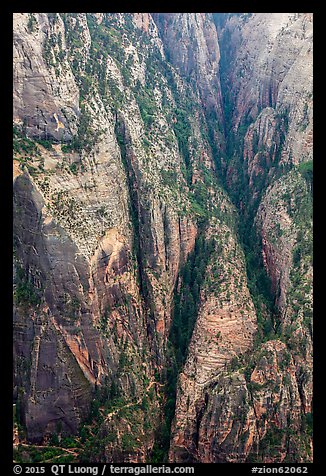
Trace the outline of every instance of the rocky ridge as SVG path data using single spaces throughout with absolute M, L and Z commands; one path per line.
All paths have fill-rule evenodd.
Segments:
M 15 399 L 28 442 L 45 443 L 53 432 L 61 439 L 72 433 L 87 441 L 81 456 L 84 460 L 145 462 L 153 458 L 153 446 L 163 418 L 162 409 L 168 397 L 164 390 L 166 369 L 170 364 L 170 334 L 175 316 L 175 292 L 187 279 L 180 274 L 200 240 L 214 243 L 202 282 L 194 280 L 192 295 L 199 296 L 198 313 L 189 337 L 186 360 L 179 373 L 169 456 L 175 462 L 306 461 L 311 459 L 312 360 L 311 229 L 312 93 L 311 86 L 312 18 L 310 14 L 229 14 L 217 20 L 210 14 L 14 14 L 14 142 L 15 376 Z M 248 272 L 248 251 L 244 251 L 238 220 L 248 220 L 261 239 L 260 254 L 276 300 L 270 331 L 266 333 L 268 311 L 257 301 Z M 235 197 L 237 187 L 243 191 L 241 198 Z M 262 338 L 262 318 L 266 331 Z

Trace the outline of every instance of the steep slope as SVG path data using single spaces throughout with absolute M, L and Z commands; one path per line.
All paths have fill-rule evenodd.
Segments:
M 15 223 L 17 227 L 15 255 L 22 277 L 17 276 L 15 293 L 17 308 L 15 328 L 26 328 L 30 335 L 22 339 L 31 344 L 34 351 L 30 360 L 27 350 L 17 349 L 17 376 L 29 361 L 29 370 L 23 382 L 17 383 L 28 441 L 42 441 L 54 431 L 59 434 L 76 433 L 87 414 L 96 387 L 105 385 L 114 403 L 121 395 L 121 407 L 127 401 L 146 396 L 147 380 L 152 380 L 151 359 L 143 356 L 152 352 L 148 343 L 146 312 L 139 288 L 139 276 L 133 251 L 134 241 L 130 223 L 128 182 L 115 132 L 115 118 L 113 112 L 104 106 L 98 92 L 85 98 L 86 91 L 80 89 L 81 76 L 77 73 L 84 67 L 76 62 L 77 49 L 68 43 L 78 39 L 86 56 L 92 42 L 85 15 L 66 17 L 67 27 L 59 15 L 52 17 L 46 14 L 35 15 L 32 31 L 28 27 L 30 20 L 27 15 L 15 15 L 15 43 L 18 55 L 23 61 L 15 63 L 17 76 L 25 91 L 35 77 L 55 90 L 45 89 L 44 100 L 38 96 L 36 113 L 32 114 L 35 94 L 24 96 L 24 109 L 15 108 L 15 123 L 24 128 L 17 131 L 17 147 L 22 168 L 15 180 Z M 64 396 L 82 371 L 85 382 L 82 398 Z M 57 77 L 58 83 L 67 85 L 71 94 L 55 96 L 56 90 L 50 77 Z M 31 224 L 28 210 L 23 203 L 31 203 L 34 216 Z M 77 97 L 77 103 L 74 107 L 75 115 L 66 111 Z M 40 140 L 43 146 L 23 137 L 25 132 L 28 137 Z M 37 295 L 37 302 L 30 299 L 30 287 Z M 72 361 L 70 374 L 66 368 L 67 358 Z M 26 229 L 27 236 L 21 241 L 21 229 Z M 133 453 L 132 442 L 123 449 Z M 26 158 L 26 141 L 32 150 Z M 144 416 L 140 414 L 140 434 Z M 140 443 L 139 454 L 145 451 Z M 41 237 L 37 243 L 33 235 Z M 55 345 L 56 339 L 60 339 L 60 345 Z
M 206 195 L 199 204 L 195 193 L 202 182 L 213 175 L 210 148 L 201 130 L 205 126 L 200 105 L 191 90 L 165 61 L 155 25 L 148 14 L 88 14 L 16 14 L 14 29 L 14 60 L 15 220 L 15 328 L 16 394 L 21 422 L 26 429 L 27 442 L 43 442 L 54 432 L 61 438 L 85 425 L 89 411 L 93 422 L 99 422 L 98 434 L 83 457 L 145 461 L 152 444 L 158 405 L 159 382 L 154 383 L 165 363 L 165 347 L 170 325 L 173 291 L 180 266 L 194 246 L 199 221 L 205 219 Z M 217 201 L 226 199 L 218 196 L 212 184 L 210 189 Z M 76 377 L 84 383 L 80 389 L 75 382 Z
M 218 38 L 212 15 L 205 13 L 188 13 L 162 14 L 152 14 L 165 47 L 167 57 L 183 78 L 190 82 L 191 86 L 200 99 L 205 112 L 208 133 L 212 150 L 223 151 L 224 143 L 223 125 L 224 117 L 220 79 L 220 55 Z
M 233 92 L 236 104 L 245 104 L 241 97 L 248 97 L 248 87 L 252 98 L 256 96 L 252 85 L 255 77 L 262 79 L 264 86 L 256 97 L 257 115 L 244 134 L 243 153 L 244 169 L 249 179 L 248 192 L 253 199 L 252 212 L 256 213 L 255 222 L 260 233 L 264 265 L 271 279 L 277 312 L 275 320 L 275 330 L 286 342 L 294 360 L 303 421 L 310 414 L 312 406 L 312 381 L 311 377 L 312 357 L 312 158 L 312 14 L 282 14 L 266 15 L 260 14 L 243 21 L 241 45 L 246 49 L 249 42 L 254 42 L 259 48 L 250 47 L 257 52 L 256 67 L 250 81 L 241 85 L 237 93 Z M 239 112 L 233 114 L 234 124 L 239 123 L 252 114 L 248 104 Z M 224 33 L 233 31 L 232 18 L 225 27 Z M 239 57 L 233 58 L 241 70 L 242 52 Z M 268 39 L 263 40 L 260 30 L 269 32 Z M 256 31 L 258 38 L 253 38 L 252 31 Z
M 311 14 L 227 14 L 224 19 L 214 14 L 220 37 L 221 65 L 221 82 L 224 101 L 226 141 L 226 157 L 222 154 L 216 159 L 227 189 L 240 211 L 240 230 L 246 255 L 251 294 L 254 299 L 258 316 L 259 333 L 250 355 L 241 356 L 224 369 L 217 360 L 203 390 L 199 393 L 193 389 L 204 384 L 200 381 L 211 359 L 212 351 L 205 345 L 205 358 L 195 331 L 184 370 L 180 377 L 175 421 L 170 453 L 171 461 L 239 462 L 244 461 L 308 461 L 311 457 L 312 337 L 312 295 L 311 226 L 312 90 L 312 43 Z M 197 322 L 199 335 L 202 339 L 212 318 L 208 313 L 203 318 L 200 314 Z M 259 267 L 261 256 L 266 271 L 271 280 L 271 287 Z M 220 334 L 223 347 L 224 324 L 216 327 Z M 202 296 L 202 311 L 208 305 Z M 232 345 L 228 350 L 228 357 L 232 356 Z M 235 301 L 238 305 L 242 302 L 237 295 Z M 237 321 L 235 327 L 239 333 L 240 326 Z M 198 370 L 191 371 L 195 362 Z
M 312 354 L 311 297 L 311 209 L 312 169 L 311 14 L 30 14 L 14 14 L 14 280 L 15 385 L 14 398 L 21 442 L 64 447 L 71 434 L 76 458 L 85 461 L 165 461 L 170 446 L 169 461 L 307 461 L 311 456 Z

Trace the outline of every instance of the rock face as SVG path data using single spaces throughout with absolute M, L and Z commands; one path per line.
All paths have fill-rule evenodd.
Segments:
M 50 19 L 46 13 L 28 18 L 28 14 L 14 16 L 14 24 L 13 75 L 15 84 L 13 102 L 13 115 L 14 121 L 23 121 L 27 133 L 33 135 L 37 134 L 41 137 L 54 137 L 59 140 L 64 140 L 70 137 L 76 130 L 76 122 L 80 113 L 79 106 L 79 90 L 67 59 L 63 57 L 57 63 L 59 74 L 54 74 L 53 59 L 52 55 L 59 54 L 59 45 L 55 45 L 53 51 L 51 47 L 56 38 L 61 38 L 61 52 L 66 49 L 64 25 L 61 16 Z M 47 60 L 53 67 L 47 67 Z
M 200 434 L 203 416 L 205 421 L 207 403 L 211 390 L 212 382 L 219 380 L 220 375 L 233 358 L 241 355 L 252 348 L 254 336 L 257 330 L 255 310 L 246 283 L 244 264 L 244 257 L 239 246 L 232 235 L 229 228 L 219 225 L 209 233 L 215 233 L 218 238 L 218 245 L 210 260 L 207 270 L 208 277 L 201 293 L 201 304 L 191 342 L 189 348 L 187 361 L 179 377 L 178 391 L 174 426 L 172 431 L 173 437 L 171 444 L 170 457 L 171 461 L 202 461 L 199 451 L 199 445 L 202 445 Z M 209 457 L 202 460 L 211 461 Z
M 140 399 L 145 409 L 121 426 L 119 412 L 104 422 L 102 432 L 119 431 L 114 444 L 99 448 L 94 457 L 100 457 L 145 461 L 152 444 L 157 403 L 155 391 L 147 405 L 147 382 L 154 382 L 154 370 L 160 371 L 164 363 L 174 286 L 179 269 L 194 245 L 197 232 L 196 218 L 190 209 L 188 186 L 181 169 L 183 161 L 174 132 L 167 135 L 174 108 L 174 97 L 162 72 L 162 49 L 152 17 L 113 15 L 79 15 L 16 14 L 15 19 L 15 65 L 14 116 L 16 148 L 15 183 L 15 260 L 17 268 L 15 287 L 15 328 L 19 336 L 16 340 L 16 389 L 25 422 L 28 442 L 40 442 L 54 431 L 75 433 L 87 413 L 96 388 L 109 389 L 119 404 Z M 116 57 L 104 53 L 102 70 L 90 86 L 89 71 L 95 68 L 102 34 L 108 30 L 118 33 L 122 27 L 121 38 L 130 61 L 123 71 Z M 130 425 L 139 420 L 134 442 L 127 441 Z M 148 57 L 158 55 L 154 71 L 147 71 Z M 153 81 L 154 97 L 149 98 L 144 81 Z M 190 158 L 201 149 L 203 141 L 199 134 L 199 142 L 189 153 Z M 63 111 L 74 104 L 75 115 L 68 114 L 61 120 Z M 50 80 L 51 76 L 66 88 L 65 94 Z M 118 56 L 122 53 L 113 37 L 111 46 Z M 47 125 L 46 130 L 38 127 L 38 113 Z M 138 45 L 138 37 L 144 29 L 143 48 Z M 44 96 L 36 97 L 36 88 L 45 89 Z M 119 112 L 113 102 L 120 98 Z M 28 145 L 32 150 L 27 158 L 25 151 Z M 82 376 L 82 387 L 74 381 Z M 127 34 L 129 28 L 133 28 L 135 36 Z M 52 120 L 55 115 L 59 121 L 56 126 Z M 146 417 L 150 431 L 144 429 Z
M 218 39 L 216 30 L 210 14 L 196 13 L 178 14 L 153 14 L 153 17 L 157 24 L 169 59 L 181 74 L 184 77 L 191 80 L 199 91 L 205 109 L 211 113 L 214 111 L 218 117 L 223 118 L 222 100 L 219 76 L 219 69 L 220 55 Z
M 286 432 L 287 422 L 291 420 L 291 431 L 294 433 L 300 430 L 300 398 L 295 373 L 295 367 L 284 344 L 279 341 L 270 341 L 262 346 L 257 357 L 257 362 L 248 383 L 245 378 L 242 371 L 234 371 L 220 377 L 217 383 L 213 385 L 205 400 L 205 412 L 200 425 L 198 449 L 198 457 L 199 461 L 234 462 L 244 462 L 248 460 L 248 454 L 253 454 L 253 460 L 263 459 L 267 463 L 276 462 L 287 457 L 288 452 L 297 458 L 296 449 L 292 442 L 288 450 L 286 446 L 287 438 Z M 284 372 L 285 368 L 287 373 L 285 378 Z
M 225 110 L 228 150 L 235 155 L 227 160 L 221 159 L 221 165 L 225 169 L 226 183 L 229 191 L 239 201 L 240 219 L 249 221 L 252 217 L 261 241 L 263 262 L 271 281 L 276 308 L 273 327 L 275 333 L 281 340 L 270 341 L 262 346 L 249 340 L 256 326 L 250 298 L 237 282 L 238 296 L 230 295 L 230 311 L 225 304 L 220 311 L 209 293 L 201 296 L 201 306 L 185 366 L 180 376 L 170 452 L 170 461 L 240 462 L 251 461 L 308 461 L 311 457 L 311 431 L 304 426 L 310 418 L 312 389 L 311 369 L 312 355 L 311 334 L 312 285 L 311 236 L 311 206 L 310 183 L 305 180 L 303 171 L 309 168 L 312 155 L 311 142 L 312 126 L 312 19 L 310 14 L 271 14 L 231 15 L 217 23 L 221 54 L 220 71 Z M 262 352 L 272 367 L 268 378 L 261 369 L 266 364 L 260 358 Z M 240 359 L 237 372 L 232 372 L 233 364 L 230 359 L 236 356 Z M 217 292 L 218 300 L 223 296 L 219 283 Z M 241 355 L 250 348 L 253 356 Z M 286 363 L 278 362 L 284 353 Z M 244 190 L 239 197 L 234 189 Z M 225 273 L 220 273 L 221 283 L 225 278 Z M 234 268 L 242 269 L 238 262 Z M 222 263 L 231 261 L 229 256 Z
M 173 462 L 311 461 L 312 361 L 311 167 L 312 163 L 312 16 L 308 14 L 120 14 L 116 13 L 76 14 L 16 13 L 14 17 L 14 401 L 27 443 L 45 444 L 54 433 L 61 439 L 70 434 L 87 440 L 80 455 L 85 461 L 143 462 L 164 457 L 155 455 L 166 404 L 176 398 L 168 459 Z M 176 332 L 178 294 L 185 288 L 189 316 L 184 315 Z M 175 395 L 168 394 L 167 375 L 175 360 L 179 363 Z M 270 279 L 271 289 L 263 295 L 258 284 Z M 208 255 L 202 243 L 213 244 Z M 181 343 L 186 356 L 177 357 Z M 251 245 L 246 234 L 256 238 Z

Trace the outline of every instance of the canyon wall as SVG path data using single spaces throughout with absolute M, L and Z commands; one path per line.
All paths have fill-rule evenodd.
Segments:
M 310 461 L 312 457 L 311 427 L 312 399 L 312 217 L 312 14 L 116 14 L 66 14 L 18 13 L 14 15 L 14 376 L 14 396 L 26 444 L 46 444 L 53 435 L 88 435 L 80 458 L 86 461 L 153 461 L 167 405 L 172 398 L 175 407 L 168 458 L 172 462 Z M 167 375 L 174 364 L 177 382 L 173 397 L 167 389 Z
M 246 315 L 245 328 L 248 332 L 251 323 L 241 304 L 246 295 L 230 295 L 233 314 L 225 315 L 216 307 L 210 307 L 211 296 L 204 295 L 186 363 L 179 380 L 176 412 L 170 450 L 170 461 L 238 462 L 255 461 L 268 462 L 291 461 L 309 461 L 311 457 L 312 365 L 312 259 L 311 255 L 312 225 L 311 169 L 312 149 L 312 16 L 308 14 L 227 14 L 222 19 L 215 15 L 221 54 L 220 66 L 225 118 L 227 153 L 218 158 L 219 167 L 225 178 L 225 186 L 238 206 L 245 233 L 251 236 L 245 247 L 247 251 L 247 271 L 251 266 L 248 254 L 256 242 L 272 287 L 274 309 L 269 317 L 264 304 L 256 307 L 259 332 L 255 343 L 245 340 L 246 333 L 237 320 L 237 311 L 242 310 L 242 320 Z M 203 353 L 201 341 L 214 320 L 219 336 L 212 351 L 206 341 Z M 218 298 L 222 296 L 220 283 L 216 283 Z M 231 339 L 230 344 L 224 336 L 225 326 Z M 256 301 L 255 285 L 250 287 Z M 208 367 L 211 378 L 205 378 Z M 229 256 L 223 263 L 231 261 Z M 238 262 L 235 269 L 241 269 Z

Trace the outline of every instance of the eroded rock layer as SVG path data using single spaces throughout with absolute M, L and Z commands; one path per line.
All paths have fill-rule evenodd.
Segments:
M 18 13 L 14 17 L 14 396 L 20 433 L 18 439 L 25 444 L 58 444 L 70 435 L 77 445 L 70 453 L 82 461 L 179 462 L 311 461 L 312 455 L 312 204 L 312 14 L 218 14 Z M 170 385 L 169 369 L 173 368 L 176 384 Z M 174 408 L 166 423 L 167 408 Z M 162 444 L 162 427 L 168 432 Z

